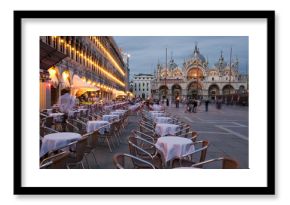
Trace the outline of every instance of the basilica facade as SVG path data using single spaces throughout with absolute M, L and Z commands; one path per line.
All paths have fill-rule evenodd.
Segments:
M 196 44 L 193 53 L 188 59 L 186 59 L 180 68 L 171 57 L 168 65 L 164 65 L 158 64 L 155 73 L 154 72 L 155 77 L 152 83 L 152 95 L 153 99 L 160 100 L 168 99 L 172 101 L 179 99 L 183 100 L 191 98 L 202 100 L 207 99 L 216 100 L 217 98 L 221 98 L 225 99 L 225 96 L 230 96 L 234 97 L 234 100 L 238 101 L 241 96 L 247 95 L 248 91 L 248 75 L 239 73 L 239 61 L 237 58 L 227 63 L 224 58 L 222 51 L 216 63 L 210 68 L 207 59 L 201 54 L 197 45 Z

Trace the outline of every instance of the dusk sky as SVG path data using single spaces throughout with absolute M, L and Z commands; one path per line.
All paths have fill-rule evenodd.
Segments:
M 222 37 L 218 36 L 149 36 L 114 36 L 114 38 L 120 48 L 122 48 L 125 52 L 131 55 L 129 63 L 131 76 L 140 73 L 149 73 L 153 74 L 159 59 L 160 64 L 165 64 L 166 60 L 166 47 L 167 49 L 167 61 L 169 61 L 172 56 L 176 64 L 181 68 L 185 58 L 187 60 L 193 53 L 196 42 L 201 54 L 208 59 L 210 68 L 218 61 L 221 51 L 223 51 L 223 55 L 226 62 L 229 63 L 230 59 L 230 50 L 232 46 L 232 61 L 238 57 L 240 64 L 239 69 L 241 73 L 248 73 L 248 36 L 226 36 Z

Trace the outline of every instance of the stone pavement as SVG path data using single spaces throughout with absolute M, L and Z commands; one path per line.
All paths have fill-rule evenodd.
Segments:
M 179 108 L 175 108 L 174 105 L 166 107 L 166 111 L 175 115 L 191 126 L 192 130 L 197 131 L 199 134 L 198 140 L 209 140 L 209 146 L 206 159 L 216 158 L 222 156 L 227 156 L 237 160 L 243 169 L 249 168 L 248 161 L 249 154 L 248 152 L 249 148 L 248 139 L 248 107 L 237 106 L 233 105 L 223 105 L 219 111 L 214 104 L 209 104 L 209 111 L 205 113 L 205 108 L 204 104 L 198 107 L 197 113 L 193 113 L 185 112 L 185 107 L 181 104 Z M 138 127 L 137 123 L 140 116 L 130 116 L 128 125 L 122 133 L 122 141 L 121 145 L 110 153 L 107 145 L 103 144 L 98 145 L 94 151 L 97 157 L 99 165 L 94 168 L 109 169 L 115 168 L 114 167 L 112 160 L 114 153 L 121 152 L 129 153 L 127 140 L 130 132 Z

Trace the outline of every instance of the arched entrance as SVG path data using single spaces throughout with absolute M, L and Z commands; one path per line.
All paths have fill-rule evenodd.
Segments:
M 223 95 L 227 95 L 234 94 L 235 93 L 235 89 L 230 85 L 225 85 L 223 88 Z
M 164 85 L 162 86 L 160 86 L 159 91 L 159 99 L 166 99 L 168 94 L 168 87 Z
M 197 67 L 193 67 L 192 69 L 191 67 L 187 73 L 187 79 L 190 80 L 194 79 L 198 80 L 202 80 L 204 76 L 203 73 L 202 69 Z
M 239 88 L 238 93 L 240 94 L 244 94 L 245 92 L 245 86 L 241 85 Z
M 172 98 L 175 99 L 181 96 L 182 96 L 182 89 L 180 85 L 176 84 L 172 86 Z
M 208 95 L 210 99 L 215 100 L 216 98 L 216 96 L 220 95 L 220 91 L 218 86 L 214 84 L 215 85 L 211 85 L 208 90 Z
M 188 86 L 188 94 L 187 94 L 189 98 L 193 98 L 198 99 L 199 95 L 201 94 L 202 88 L 201 84 L 195 81 L 193 82 L 191 82 Z

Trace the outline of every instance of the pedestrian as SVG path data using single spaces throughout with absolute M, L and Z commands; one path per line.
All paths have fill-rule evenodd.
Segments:
M 197 101 L 198 100 L 194 99 L 193 104 L 193 112 L 196 113 L 197 111 Z
M 209 102 L 208 98 L 205 102 L 205 111 L 208 112 L 208 106 Z
M 176 106 L 176 108 L 179 108 L 179 97 L 176 97 L 176 102 L 175 100 Z
M 167 97 L 166 102 L 167 108 L 169 105 L 169 101 Z

